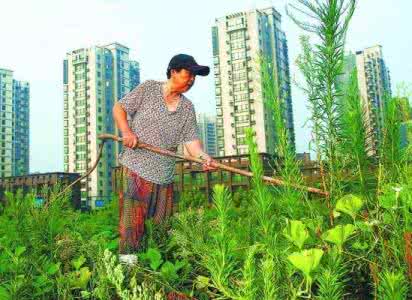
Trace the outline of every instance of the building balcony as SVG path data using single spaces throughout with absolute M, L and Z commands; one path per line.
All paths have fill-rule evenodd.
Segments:
M 86 63 L 88 62 L 88 57 L 86 56 L 82 57 L 78 57 L 74 59 L 73 60 L 73 64 L 77 64 Z

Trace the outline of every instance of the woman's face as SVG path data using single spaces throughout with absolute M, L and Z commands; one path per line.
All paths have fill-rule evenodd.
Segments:
M 171 73 L 171 77 L 173 85 L 176 91 L 178 91 L 181 93 L 183 93 L 189 90 L 193 85 L 194 84 L 196 75 L 195 75 L 191 72 L 190 71 L 185 69 L 181 69 L 180 71 L 172 70 Z

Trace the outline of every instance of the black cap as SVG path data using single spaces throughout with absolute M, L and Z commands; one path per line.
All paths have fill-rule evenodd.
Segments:
M 173 57 L 169 62 L 168 71 L 172 69 L 185 69 L 190 71 L 195 75 L 206 76 L 210 73 L 210 68 L 207 66 L 198 65 L 194 58 L 192 56 L 184 54 L 178 54 Z

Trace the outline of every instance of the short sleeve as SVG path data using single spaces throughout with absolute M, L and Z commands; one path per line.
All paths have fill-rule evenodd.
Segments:
M 198 132 L 198 128 L 196 118 L 195 110 L 193 104 L 191 104 L 187 116 L 183 130 L 182 138 L 180 142 L 183 143 L 187 143 L 197 139 L 199 139 Z
M 117 102 L 120 103 L 122 107 L 129 115 L 133 115 L 139 108 L 139 107 L 143 100 L 145 87 L 145 83 L 142 83 L 135 88 L 127 94 L 120 100 Z

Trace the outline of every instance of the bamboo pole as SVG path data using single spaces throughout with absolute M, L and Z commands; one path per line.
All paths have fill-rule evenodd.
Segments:
M 181 155 L 174 152 L 151 145 L 144 143 L 138 142 L 137 148 L 145 149 L 156 153 L 185 160 L 203 164 L 205 160 L 187 155 Z M 221 163 L 215 162 L 211 162 L 210 166 L 228 171 L 234 173 L 249 177 L 253 177 L 253 172 L 243 170 L 236 168 Z M 290 186 L 299 190 L 303 190 L 312 193 L 317 194 L 328 197 L 329 193 L 320 189 L 295 184 L 291 184 Z M 278 186 L 282 186 L 286 185 L 285 181 L 267 176 L 262 176 L 262 180 L 267 183 L 270 183 Z M 97 137 L 104 141 L 110 139 L 118 142 L 122 142 L 122 138 L 115 135 L 109 134 L 101 134 Z

